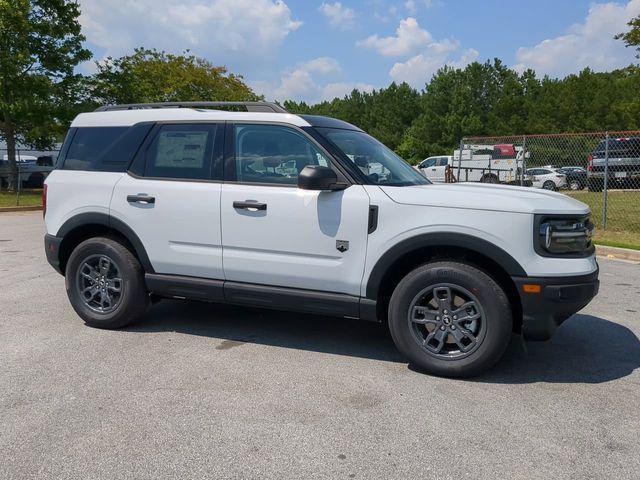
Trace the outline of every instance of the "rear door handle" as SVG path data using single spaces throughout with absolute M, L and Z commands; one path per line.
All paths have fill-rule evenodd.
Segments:
M 240 209 L 252 211 L 267 211 L 267 203 L 260 203 L 253 201 L 233 201 L 233 209 Z
M 155 202 L 155 197 L 145 194 L 137 194 L 135 195 L 128 195 L 127 198 L 127 202 L 131 203 L 154 204 Z

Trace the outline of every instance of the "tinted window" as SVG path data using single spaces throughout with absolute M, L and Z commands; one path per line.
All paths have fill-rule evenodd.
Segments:
M 436 159 L 434 158 L 430 159 L 428 159 L 422 162 L 421 167 L 422 168 L 432 167 L 436 165 Z
M 331 142 L 358 168 L 371 184 L 395 186 L 423 185 L 431 183 L 423 175 L 413 168 L 388 148 L 374 138 L 360 131 L 324 128 L 317 128 L 318 132 Z
M 144 172 L 145 177 L 206 180 L 211 179 L 212 153 L 217 129 L 217 125 L 184 125 L 165 125 L 161 126 L 147 151 Z
M 608 150 L 610 156 L 622 158 L 640 157 L 640 138 L 632 137 L 633 138 L 617 139 L 610 139 L 608 142 L 609 146 Z M 606 153 L 606 141 L 602 140 L 598 145 L 594 152 L 594 156 L 599 157 L 603 157 Z
M 72 170 L 97 170 L 99 166 L 99 160 L 108 148 L 116 142 L 130 127 L 85 127 L 83 128 L 77 128 L 72 140 L 64 162 L 63 169 Z
M 440 157 L 438 161 L 438 166 L 446 166 L 448 163 L 448 158 L 446 157 Z
M 273 125 L 235 125 L 235 160 L 236 180 L 242 182 L 258 183 L 297 184 L 299 174 L 306 165 L 316 165 L 329 166 L 329 161 L 312 142 L 299 132 L 290 128 Z

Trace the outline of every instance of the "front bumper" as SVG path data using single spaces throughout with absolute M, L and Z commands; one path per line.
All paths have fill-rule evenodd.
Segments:
M 529 340 L 546 340 L 551 337 L 559 325 L 572 315 L 582 309 L 595 297 L 599 290 L 598 269 L 589 275 L 565 277 L 513 277 L 522 304 L 522 335 Z M 525 285 L 534 286 L 525 288 Z M 532 293 L 526 293 L 528 289 Z
M 48 262 L 58 273 L 63 274 L 60 263 L 59 254 L 60 246 L 62 242 L 62 238 L 57 237 L 49 234 L 45 234 L 44 241 L 46 257 Z

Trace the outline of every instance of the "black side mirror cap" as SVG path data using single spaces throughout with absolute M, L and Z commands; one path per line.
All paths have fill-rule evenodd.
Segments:
M 339 182 L 337 175 L 331 168 L 325 166 L 315 165 L 308 165 L 303 168 L 298 177 L 298 188 L 306 190 L 333 191 L 346 189 L 349 184 Z

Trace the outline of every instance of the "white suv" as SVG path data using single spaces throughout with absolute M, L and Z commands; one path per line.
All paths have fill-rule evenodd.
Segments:
M 538 168 L 532 168 L 527 170 L 526 172 L 532 179 L 532 187 L 541 188 L 547 190 L 556 190 L 568 187 L 567 186 L 567 179 L 566 174 L 560 172 L 555 169 L 555 167 L 542 167 Z
M 273 103 L 231 104 L 248 111 L 223 111 L 226 103 L 151 104 L 104 107 L 95 112 L 80 114 L 73 122 L 55 171 L 46 179 L 45 246 L 48 262 L 66 277 L 66 292 L 75 311 L 90 327 L 119 328 L 141 317 L 152 300 L 164 297 L 248 305 L 386 322 L 397 347 L 411 362 L 426 371 L 443 376 L 471 376 L 486 370 L 501 358 L 514 330 L 531 339 L 548 339 L 558 325 L 589 302 L 598 291 L 598 269 L 591 240 L 592 230 L 587 206 L 562 194 L 514 187 L 474 184 L 433 184 L 371 136 L 354 126 L 332 118 L 289 114 Z

